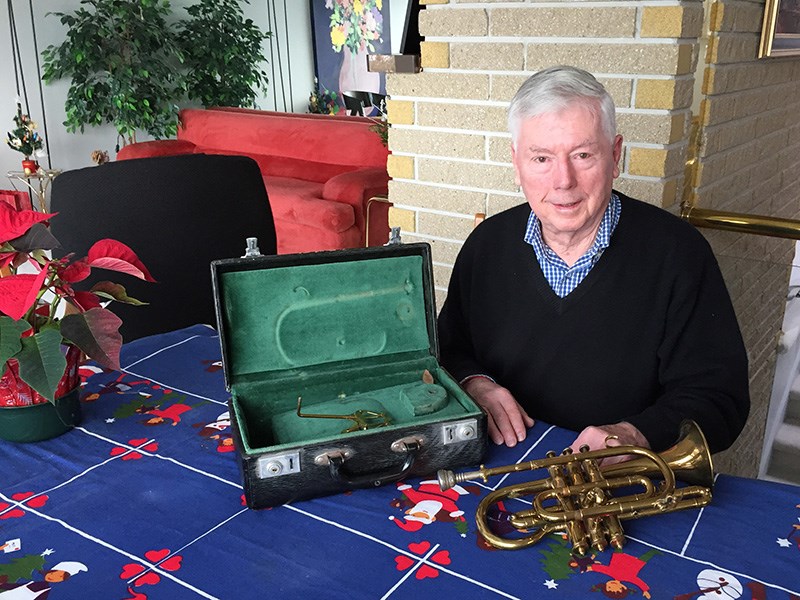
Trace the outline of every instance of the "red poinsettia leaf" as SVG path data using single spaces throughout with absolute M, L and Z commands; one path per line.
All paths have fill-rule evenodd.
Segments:
M 17 255 L 15 252 L 11 252 L 7 253 L 0 253 L 0 269 L 7 267 L 12 263 Z
M 89 250 L 87 258 L 89 266 L 122 272 L 150 282 L 155 282 L 147 269 L 134 252 L 126 245 L 118 241 L 110 239 L 104 239 L 95 243 Z
M 138 300 L 127 295 L 125 287 L 121 285 L 107 281 L 103 281 L 96 284 L 92 287 L 91 292 L 101 297 L 123 303 L 138 306 L 146 305 L 147 303 Z
M 45 268 L 37 274 L 18 274 L 0 278 L 0 313 L 5 314 L 15 320 L 20 320 L 33 305 L 47 273 Z
M 120 369 L 119 360 L 119 355 L 123 337 L 117 332 L 122 323 L 121 319 L 108 310 L 101 308 L 93 308 L 86 312 L 65 316 L 61 321 L 61 333 L 66 340 L 72 342 L 89 357 L 105 367 L 116 370 Z
M 16 239 L 24 234 L 30 229 L 33 224 L 45 221 L 55 215 L 56 213 L 51 214 L 41 213 L 37 211 L 29 210 L 17 210 L 6 203 L 2 202 L 0 205 L 0 243 Z
M 100 299 L 93 293 L 84 291 L 75 291 L 71 299 L 77 306 L 85 312 L 93 308 L 101 307 Z
M 91 267 L 87 264 L 85 260 L 79 260 L 65 267 L 59 274 L 61 280 L 68 283 L 75 283 L 85 279 L 91 274 Z

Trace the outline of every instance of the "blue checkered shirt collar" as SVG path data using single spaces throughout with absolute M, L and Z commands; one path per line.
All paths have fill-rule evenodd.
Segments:
M 583 256 L 570 267 L 545 243 L 542 237 L 540 221 L 532 211 L 528 220 L 524 240 L 532 246 L 546 279 L 553 290 L 559 297 L 564 298 L 580 284 L 600 258 L 604 250 L 609 246 L 612 235 L 618 223 L 621 211 L 621 202 L 618 196 L 613 192 L 610 201 L 605 211 L 596 236 L 592 245 Z

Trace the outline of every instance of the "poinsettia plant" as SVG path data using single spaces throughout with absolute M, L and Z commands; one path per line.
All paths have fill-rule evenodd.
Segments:
M 62 345 L 74 346 L 101 365 L 113 369 L 119 369 L 119 356 L 122 340 L 119 330 L 122 320 L 101 303 L 108 300 L 140 305 L 144 303 L 127 296 L 124 286 L 106 281 L 95 284 L 90 291 L 75 290 L 73 285 L 86 279 L 95 267 L 129 274 L 146 281 L 155 281 L 133 251 L 123 243 L 109 239 L 100 240 L 89 249 L 87 256 L 79 258 L 69 255 L 59 259 L 50 259 L 47 251 L 60 247 L 44 222 L 56 215 L 30 210 L 19 211 L 0 201 L 0 377 L 6 372 L 9 360 L 17 360 L 20 378 L 43 397 L 53 402 L 58 384 L 67 366 Z

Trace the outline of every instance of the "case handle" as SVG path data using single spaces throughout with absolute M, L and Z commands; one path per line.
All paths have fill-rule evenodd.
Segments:
M 378 487 L 390 482 L 398 481 L 408 474 L 416 460 L 421 444 L 418 440 L 402 441 L 406 457 L 399 470 L 388 469 L 377 473 L 353 474 L 344 468 L 345 457 L 341 454 L 329 455 L 329 468 L 331 476 L 334 480 L 355 487 Z

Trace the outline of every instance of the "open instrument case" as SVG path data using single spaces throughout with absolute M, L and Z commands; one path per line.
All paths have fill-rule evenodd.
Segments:
M 216 261 L 211 265 L 226 386 L 231 391 L 230 410 L 235 446 L 238 452 L 248 507 L 261 508 L 362 487 L 374 487 L 409 476 L 433 474 L 436 470 L 480 463 L 487 447 L 486 415 L 439 364 L 430 251 L 428 244 L 406 244 L 364 249 L 275 256 L 259 256 Z

